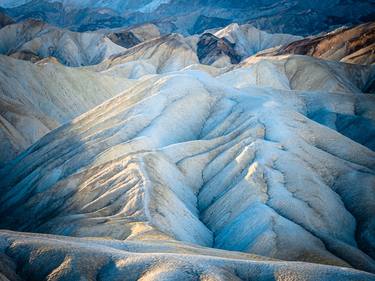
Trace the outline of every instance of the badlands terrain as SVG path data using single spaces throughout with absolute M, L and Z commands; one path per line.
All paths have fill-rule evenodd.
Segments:
M 364 19 L 371 14 L 371 1 L 360 1 L 361 8 L 368 7 L 361 15 L 355 6 L 346 25 L 335 29 L 337 21 L 326 25 L 323 33 L 312 32 L 302 25 L 291 29 L 295 24 L 289 16 L 297 11 L 314 23 L 312 15 L 324 8 L 327 15 L 333 7 L 329 1 L 313 11 L 314 1 L 278 1 L 252 1 L 252 12 L 236 1 L 192 1 L 192 6 L 198 8 L 194 18 L 173 13 L 177 1 L 40 1 L 0 1 L 0 79 L 0 280 L 322 280 L 375 280 L 375 42 L 375 24 Z M 84 21 L 87 14 L 97 20 L 108 14 L 117 18 L 118 27 Z M 208 10 L 212 12 L 220 10 L 227 20 L 202 18 L 201 12 Z M 259 13 L 271 20 L 264 23 L 266 31 L 256 28 L 262 21 L 258 14 L 249 21 L 248 14 Z M 350 1 L 336 1 L 338 13 L 345 13 Z M 285 11 L 283 26 L 275 16 L 275 11 Z M 229 5 L 236 5 L 239 24 L 235 21 Z M 123 14 L 138 15 L 136 25 Z M 85 22 L 94 28 L 83 28 Z

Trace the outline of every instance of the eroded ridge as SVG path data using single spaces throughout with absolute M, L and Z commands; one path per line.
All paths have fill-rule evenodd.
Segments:
M 310 94 L 287 90 L 268 90 L 255 87 L 233 88 L 197 70 L 148 78 L 127 91 L 50 133 L 1 170 L 1 182 L 3 193 L 0 202 L 1 227 L 16 230 L 76 236 L 110 237 L 125 240 L 176 240 L 199 245 L 251 253 L 287 260 L 295 260 L 353 267 L 374 273 L 373 223 L 375 178 L 374 174 L 375 155 L 373 151 L 308 118 Z

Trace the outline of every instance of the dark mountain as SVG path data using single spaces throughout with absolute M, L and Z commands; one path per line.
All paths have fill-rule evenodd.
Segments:
M 46 0 L 34 0 L 20 6 L 6 9 L 7 13 L 17 21 L 27 18 L 35 18 L 75 30 L 82 31 L 131 25 L 152 22 L 157 24 L 168 32 L 178 32 L 186 34 L 202 33 L 205 29 L 223 27 L 233 22 L 242 23 L 251 23 L 256 27 L 269 32 L 279 32 L 300 35 L 309 35 L 331 30 L 343 25 L 349 26 L 373 20 L 375 16 L 375 2 L 371 0 L 352 1 L 348 0 L 318 1 L 302 1 L 298 0 L 288 1 L 259 0 L 255 1 L 246 0 L 242 1 L 183 0 L 157 1 L 146 0 L 140 1 L 121 1 L 117 0 L 105 1 L 94 1 L 90 0 L 80 1 L 62 0 L 52 3 Z M 0 1 L 4 5 L 10 1 Z
M 0 9 L 0 28 L 1 28 L 7 25 L 14 23 L 14 20 L 5 13 Z
M 241 61 L 241 55 L 237 54 L 234 48 L 234 44 L 230 42 L 225 38 L 219 38 L 214 35 L 209 33 L 206 33 L 201 36 L 199 41 L 197 45 L 197 54 L 200 62 L 204 64 L 211 64 L 222 56 L 229 56 L 231 63 L 237 64 Z

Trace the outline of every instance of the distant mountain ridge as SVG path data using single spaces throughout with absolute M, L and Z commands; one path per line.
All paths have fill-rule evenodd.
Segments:
M 185 34 L 201 33 L 206 29 L 222 27 L 234 22 L 242 24 L 249 23 L 260 29 L 275 33 L 286 33 L 305 36 L 331 30 L 343 25 L 354 25 L 373 20 L 375 16 L 375 3 L 371 0 L 357 1 L 354 6 L 351 0 L 339 0 L 319 2 L 315 1 L 247 1 L 234 1 L 224 0 L 220 1 L 202 0 L 163 0 L 121 1 L 117 0 L 101 1 L 85 0 L 81 1 L 65 0 L 43 0 L 17 1 L 1 0 L 0 7 L 5 7 L 5 12 L 17 21 L 29 18 L 34 18 L 76 31 L 95 30 L 105 28 L 121 27 L 150 22 L 155 23 L 167 33 L 174 32 Z

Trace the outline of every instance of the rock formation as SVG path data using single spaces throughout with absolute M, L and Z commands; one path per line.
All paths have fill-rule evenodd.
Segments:
M 285 54 L 293 54 L 308 55 L 320 58 L 358 64 L 373 64 L 375 61 L 375 22 L 371 22 L 350 28 L 341 28 L 330 33 L 318 36 L 305 38 L 284 46 L 277 50 L 268 54 L 280 55 Z
M 210 65 L 214 63 L 219 60 L 228 58 L 229 59 L 228 63 L 236 64 L 240 62 L 241 58 L 239 54 L 234 49 L 235 44 L 232 43 L 225 38 L 219 38 L 214 35 L 209 33 L 204 33 L 199 39 L 197 46 L 197 53 L 200 63 Z

